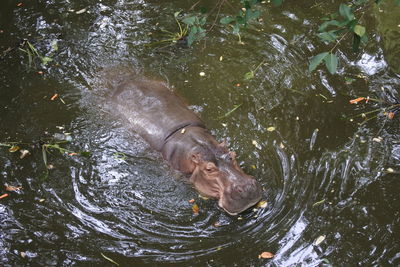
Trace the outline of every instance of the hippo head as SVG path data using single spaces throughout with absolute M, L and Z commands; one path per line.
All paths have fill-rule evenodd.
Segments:
M 218 205 L 231 215 L 235 215 L 245 210 L 254 205 L 261 199 L 262 193 L 260 184 L 251 176 L 244 173 L 239 166 L 235 158 L 235 152 L 228 151 L 223 143 L 216 149 L 202 149 L 195 151 L 191 154 L 192 162 L 194 166 L 194 170 L 190 178 L 190 180 L 196 189 L 203 195 L 219 199 Z

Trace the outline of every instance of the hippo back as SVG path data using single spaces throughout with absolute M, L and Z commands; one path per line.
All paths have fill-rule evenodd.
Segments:
M 203 125 L 202 121 L 195 113 L 188 109 L 184 102 L 162 82 L 156 81 L 151 81 L 144 79 L 138 79 L 134 77 L 125 78 L 112 86 L 114 91 L 112 98 L 117 107 L 118 111 L 127 119 L 136 132 L 140 135 L 155 149 L 159 151 L 161 150 L 167 138 L 174 132 L 187 125 Z

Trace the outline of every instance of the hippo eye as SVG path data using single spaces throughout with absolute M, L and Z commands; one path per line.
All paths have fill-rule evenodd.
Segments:
M 213 172 L 217 169 L 216 168 L 215 164 L 211 163 L 210 161 L 206 166 L 205 170 L 208 172 Z

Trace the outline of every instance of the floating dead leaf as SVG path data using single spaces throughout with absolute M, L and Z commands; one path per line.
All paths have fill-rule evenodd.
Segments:
M 13 146 L 9 148 L 9 152 L 13 153 L 18 151 L 20 148 L 18 146 L 14 145 Z
M 381 142 L 382 141 L 382 137 L 377 137 L 376 139 L 376 137 L 372 139 L 374 142 Z
M 314 245 L 318 246 L 319 245 L 325 240 L 326 236 L 324 235 L 319 236 L 316 240 L 315 239 Z
M 253 169 L 256 169 L 257 168 L 256 165 L 251 165 L 252 170 Z
M 43 71 L 39 71 L 37 72 L 39 75 L 43 75 L 45 73 Z
M 219 61 L 222 61 L 223 60 L 223 56 L 220 56 Z
M 103 258 L 116 265 L 119 266 L 119 264 L 112 259 L 106 256 L 102 253 L 99 254 L 101 254 Z
M 279 146 L 281 149 L 284 149 L 285 147 L 283 143 L 281 142 Z
M 187 131 L 186 130 L 184 127 L 181 131 L 181 134 L 183 134 Z
M 57 94 L 55 94 L 49 99 L 52 101 L 53 101 L 60 95 L 56 93 Z
M 388 119 L 393 119 L 395 115 L 395 113 L 393 112 L 388 112 L 387 115 Z
M 67 154 L 70 156 L 74 156 L 79 154 L 74 152 L 72 153 Z
M 21 2 L 16 5 L 19 7 L 20 7 L 24 4 Z
M 394 173 L 394 169 L 392 168 L 388 168 L 385 170 L 389 173 Z
M 197 204 L 195 204 L 192 206 L 192 210 L 194 214 L 198 214 L 199 212 L 199 208 Z
M 357 104 L 361 101 L 365 99 L 365 97 L 361 97 L 354 99 L 350 100 L 350 104 Z
M 24 258 L 26 257 L 26 253 L 24 252 L 20 252 L 21 257 Z
M 41 203 L 45 201 L 45 199 L 39 199 L 38 201 Z
M 222 224 L 218 221 L 217 221 L 212 225 L 215 227 L 220 227 L 221 225 Z
M 81 14 L 86 12 L 88 10 L 85 8 L 82 9 L 75 12 L 77 14 Z
M 21 187 L 19 187 L 11 186 L 7 184 L 5 184 L 5 190 L 11 192 L 16 191 L 18 191 L 23 188 Z
M 262 148 L 256 140 L 252 140 L 252 143 L 256 148 L 261 150 L 261 148 Z
M 200 72 L 199 75 L 202 76 L 202 77 L 206 75 L 205 72 Z
M 240 216 L 236 219 L 239 220 L 243 220 L 243 217 Z
M 20 158 L 21 159 L 25 158 L 26 156 L 30 154 L 31 153 L 27 150 L 22 150 L 21 148 L 20 153 L 21 153 Z
M 0 195 L 0 199 L 1 199 L 5 198 L 9 196 L 6 192 L 5 194 Z
M 187 202 L 192 203 L 196 202 L 195 201 L 195 199 L 191 199 Z
M 270 126 L 272 127 L 268 127 L 267 130 L 268 131 L 270 132 L 275 131 L 276 127 Z
M 238 83 L 234 86 L 239 87 L 242 85 L 239 83 Z
M 270 259 L 274 257 L 274 254 L 270 252 L 262 252 L 258 257 L 258 258 L 262 259 L 260 258 L 265 259 Z
M 319 201 L 314 203 L 313 206 L 313 207 L 316 206 L 323 204 L 325 201 L 325 199 L 323 199 Z
M 267 201 L 262 201 L 264 200 L 260 201 L 256 204 L 257 209 L 258 208 L 266 208 L 268 204 Z

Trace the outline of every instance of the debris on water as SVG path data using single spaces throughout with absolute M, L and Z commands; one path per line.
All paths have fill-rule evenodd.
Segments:
M 281 142 L 279 146 L 281 149 L 284 149 L 285 147 L 283 143 Z
M 192 207 L 192 210 L 194 214 L 198 214 L 199 212 L 199 206 L 196 204 L 195 203 Z
M 42 199 L 37 200 L 41 203 L 45 201 L 45 199 L 42 198 Z
M 324 235 L 319 236 L 315 241 L 314 244 L 316 246 L 320 245 L 325 239 L 327 237 Z
M 236 219 L 239 220 L 243 220 L 243 217 L 240 216 Z
M 205 72 L 200 72 L 199 75 L 203 77 L 204 75 L 205 77 Z
M 257 168 L 256 165 L 252 164 L 254 165 L 251 165 L 252 170 L 253 169 L 256 169 Z
M 181 134 L 183 134 L 187 131 L 186 130 L 184 127 L 181 131 Z
M 222 61 L 223 60 L 223 56 L 220 56 L 219 61 Z
M 266 208 L 268 204 L 267 201 L 266 201 L 260 200 L 262 201 L 259 201 L 256 205 L 257 208 Z
M 358 98 L 350 100 L 350 102 L 349 100 L 350 104 L 357 104 L 361 101 L 367 98 L 363 97 L 358 97 Z
M 394 169 L 392 168 L 388 168 L 385 170 L 389 173 L 394 173 Z
M 374 142 L 378 142 L 378 143 L 382 141 L 384 139 L 381 137 L 376 137 L 372 139 Z
M 199 194 L 198 196 L 204 200 L 209 200 L 209 198 L 205 196 Z
M 393 119 L 395 115 L 395 113 L 393 112 L 388 112 L 387 115 L 388 119 Z
M 234 105 L 234 107 L 223 115 L 223 116 L 218 117 L 218 119 L 221 119 L 227 117 L 241 106 L 243 104 L 236 104 L 238 105 Z
M 272 127 L 268 127 L 267 130 L 267 131 L 271 132 L 275 131 L 276 127 L 270 126 Z
M 53 101 L 60 95 L 56 93 L 57 94 L 55 94 L 49 99 L 52 101 Z
M 23 259 L 24 258 L 26 257 L 26 253 L 22 251 L 21 253 L 20 251 L 20 255 Z
M 259 259 L 263 258 L 261 259 L 270 259 L 274 257 L 274 254 L 270 252 L 262 252 L 258 257 Z
M 101 254 L 103 258 L 116 265 L 119 266 L 119 264 L 112 259 L 106 256 L 102 253 L 99 254 Z
M 7 184 L 3 185 L 5 186 L 5 190 L 11 192 L 18 191 L 23 188 L 21 187 L 19 187 L 11 186 Z
M 21 159 L 25 158 L 26 156 L 30 154 L 31 153 L 27 150 L 25 150 L 21 149 L 20 152 L 21 153 L 20 158 Z
M 0 195 L 0 199 L 1 199 L 5 198 L 9 196 L 6 192 L 5 194 Z
M 325 201 L 325 199 L 323 199 L 319 201 L 314 203 L 313 206 L 313 207 L 323 204 Z
M 88 10 L 85 8 L 82 9 L 77 11 L 76 10 L 75 14 L 81 14 L 86 12 Z
M 9 152 L 13 153 L 18 151 L 20 148 L 18 146 L 14 145 L 9 148 Z
M 218 221 L 214 222 L 213 225 L 214 227 L 218 227 L 222 226 L 220 222 Z
M 191 199 L 187 202 L 191 203 L 191 204 L 195 202 L 195 199 Z
M 252 140 L 252 144 L 258 149 L 261 150 L 262 148 L 260 144 L 255 140 Z

